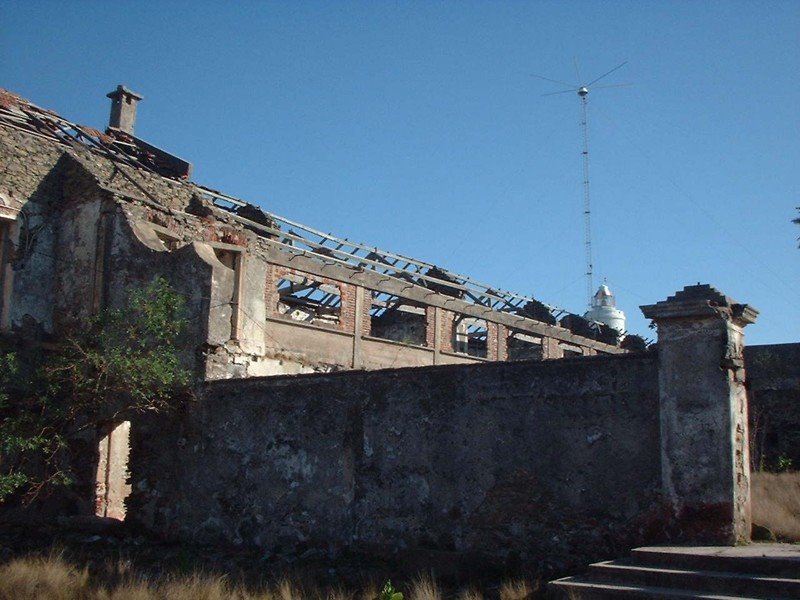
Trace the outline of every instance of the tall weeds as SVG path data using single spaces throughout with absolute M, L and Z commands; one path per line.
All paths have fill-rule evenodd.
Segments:
M 505 581 L 500 588 L 500 600 L 529 600 L 535 597 L 535 595 L 538 590 L 538 585 L 533 586 L 529 585 L 527 581 L 523 580 Z
M 14 560 L 0 567 L 0 600 L 93 600 L 89 584 L 89 574 L 87 569 L 79 569 L 65 562 L 59 554 L 52 554 L 46 557 L 37 557 Z
M 108 563 L 94 576 L 88 569 L 74 566 L 58 551 L 45 556 L 32 556 L 14 559 L 0 566 L 0 600 L 376 600 L 380 593 L 374 583 L 368 584 L 357 593 L 335 589 L 323 590 L 295 579 L 285 578 L 270 586 L 254 589 L 233 582 L 221 575 L 194 573 L 186 575 L 167 575 L 158 579 L 149 579 L 136 575 L 129 563 L 121 561 L 117 564 Z M 404 600 L 444 600 L 445 596 L 435 580 L 429 576 L 421 575 L 404 587 Z M 499 600 L 527 600 L 536 597 L 537 587 L 520 580 L 503 583 L 499 590 Z M 468 589 L 453 597 L 459 600 L 484 600 L 484 595 L 476 589 Z
M 411 587 L 407 596 L 408 600 L 442 600 L 441 592 L 436 583 L 430 576 L 425 575 L 421 575 L 413 580 Z

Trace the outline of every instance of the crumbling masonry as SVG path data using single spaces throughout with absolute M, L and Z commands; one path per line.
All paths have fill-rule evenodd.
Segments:
M 191 165 L 133 136 L 133 120 L 139 96 L 122 86 L 110 95 L 113 101 L 111 125 L 105 133 L 70 122 L 5 91 L 0 92 L 0 248 L 0 329 L 57 336 L 60 328 L 77 323 L 104 306 L 118 306 L 126 290 L 161 274 L 187 298 L 192 326 L 186 337 L 187 361 L 192 361 L 205 379 L 217 379 L 345 369 L 361 369 L 621 353 L 615 333 L 596 326 L 594 337 L 576 334 L 555 320 L 562 313 L 524 296 L 496 290 L 421 261 L 326 235 L 189 181 Z
M 0 320 L 2 331 L 47 342 L 106 306 L 121 306 L 127 290 L 162 274 L 187 300 L 190 324 L 182 344 L 202 383 L 197 401 L 170 415 L 141 415 L 98 432 L 98 455 L 90 458 L 97 476 L 76 504 L 82 512 L 124 518 L 168 539 L 253 545 L 272 551 L 312 550 L 330 554 L 354 547 L 376 552 L 424 549 L 444 555 L 459 565 L 517 560 L 536 565 L 560 557 L 586 561 L 620 553 L 630 544 L 671 539 L 731 544 L 749 537 L 749 460 L 742 331 L 757 313 L 707 285 L 692 286 L 642 310 L 659 326 L 658 352 L 629 354 L 617 345 L 617 336 L 598 328 L 591 337 L 577 316 L 564 316 L 534 299 L 495 289 L 424 262 L 331 237 L 189 181 L 190 164 L 134 137 L 132 111 L 140 97 L 122 86 L 113 93 L 112 126 L 104 133 L 72 123 L 7 92 L 0 93 Z

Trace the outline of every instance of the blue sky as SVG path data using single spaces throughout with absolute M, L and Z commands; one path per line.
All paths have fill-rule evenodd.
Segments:
M 583 203 L 578 96 L 571 94 L 541 96 L 562 89 L 533 75 L 571 82 L 577 80 L 574 58 L 585 81 L 629 61 L 602 83 L 633 85 L 594 91 L 590 96 L 591 189 L 595 280 L 606 277 L 628 317 L 628 330 L 653 337 L 637 306 L 658 301 L 690 283 L 707 282 L 762 311 L 758 322 L 746 330 L 748 343 L 800 342 L 800 227 L 791 223 L 800 204 L 800 2 L 217 2 L 47 2 L 28 0 L 0 4 L 0 85 L 82 124 L 104 127 L 110 104 L 105 95 L 120 82 L 143 94 L 136 130 L 137 135 L 194 163 L 194 180 L 258 204 L 275 213 L 339 235 L 433 262 L 491 285 L 530 294 L 576 313 L 585 310 Z

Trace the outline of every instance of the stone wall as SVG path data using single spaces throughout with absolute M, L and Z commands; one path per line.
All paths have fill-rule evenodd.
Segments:
M 197 399 L 172 416 L 148 417 L 132 423 L 130 468 L 133 487 L 128 518 L 165 537 L 192 542 L 220 542 L 294 552 L 312 549 L 333 554 L 348 549 L 385 553 L 419 548 L 502 563 L 511 555 L 529 565 L 552 559 L 562 564 L 616 556 L 634 544 L 662 541 L 726 544 L 748 541 L 750 530 L 749 464 L 743 362 L 743 329 L 758 313 L 707 285 L 696 285 L 642 310 L 659 325 L 659 351 L 638 355 L 584 357 L 554 361 L 520 361 L 260 378 L 205 383 Z
M 479 553 L 503 562 L 510 553 L 529 563 L 546 558 L 572 560 L 615 554 L 624 544 L 640 542 L 659 499 L 660 471 L 657 360 L 651 354 L 541 362 L 520 362 L 262 378 L 206 384 L 199 398 L 173 420 L 148 419 L 133 424 L 130 468 L 134 492 L 129 501 L 129 517 L 166 536 L 191 541 L 257 545 L 269 550 L 321 549 L 327 552 L 353 548 L 390 552 L 406 548 L 428 548 L 459 555 Z
M 786 459 L 796 471 L 800 466 L 800 343 L 753 346 L 745 348 L 748 394 L 750 405 L 750 422 L 752 465 L 755 470 L 773 470 L 787 464 Z

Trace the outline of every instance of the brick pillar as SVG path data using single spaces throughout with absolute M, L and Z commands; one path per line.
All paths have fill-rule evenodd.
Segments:
M 425 310 L 426 326 L 426 346 L 434 350 L 433 357 L 433 364 L 440 364 L 441 360 L 442 318 L 442 308 L 431 306 L 427 306 Z
M 441 308 L 439 312 L 440 318 L 440 325 L 439 330 L 440 334 L 439 349 L 446 352 L 454 352 L 454 334 L 453 330 L 456 313 Z
M 486 358 L 489 360 L 495 361 L 499 360 L 498 356 L 499 352 L 499 336 L 498 325 L 492 322 L 486 321 L 487 329 L 487 353 Z
M 496 360 L 501 361 L 508 361 L 508 345 L 509 331 L 507 327 L 501 324 L 497 324 L 497 353 Z
M 371 332 L 372 316 L 371 318 L 372 302 L 373 299 L 371 290 L 364 288 L 363 291 L 363 298 L 360 317 L 362 326 L 361 336 L 370 336 Z
M 317 278 L 313 278 L 321 283 L 326 283 L 338 287 L 340 294 L 341 304 L 338 329 L 347 333 L 354 334 L 356 330 L 356 323 L 359 319 L 357 304 L 357 289 L 364 289 L 356 286 L 343 283 L 325 278 Z M 363 302 L 363 293 L 360 300 Z M 361 325 L 359 322 L 359 330 Z
M 558 359 L 563 358 L 564 354 L 563 350 L 560 346 L 558 340 L 554 338 L 542 337 L 542 359 Z
M 355 290 L 353 306 L 353 336 L 352 367 L 356 369 L 362 369 L 364 365 L 362 343 L 362 336 L 365 335 L 364 330 L 365 321 L 363 317 L 365 310 L 365 295 L 367 295 L 365 288 L 358 286 L 348 286 Z M 367 314 L 370 312 L 366 309 Z
M 750 480 L 747 425 L 747 402 L 744 384 L 743 353 L 743 327 L 756 320 L 758 312 L 747 305 L 739 304 L 710 286 L 697 284 L 686 288 L 664 301 L 641 308 L 646 317 L 654 320 L 658 327 L 658 340 L 662 474 L 662 492 L 674 519 L 673 528 L 680 540 L 694 543 L 733 544 L 750 539 Z

